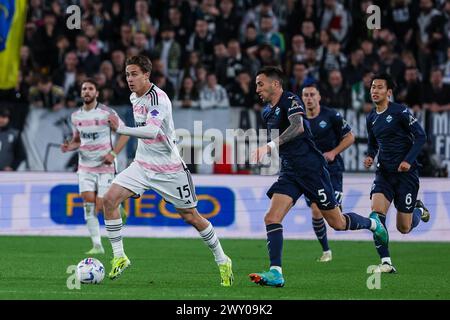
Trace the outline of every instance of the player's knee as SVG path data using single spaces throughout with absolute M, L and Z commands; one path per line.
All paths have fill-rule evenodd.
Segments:
M 274 224 L 278 224 L 282 222 L 282 220 L 278 215 L 273 212 L 270 212 L 270 211 L 265 215 L 264 219 L 265 225 Z
M 397 225 L 397 229 L 400 233 L 404 234 L 408 234 L 411 230 L 411 226 L 408 226 L 399 224 Z
M 116 199 L 110 194 L 108 193 L 104 195 L 103 200 L 103 206 L 106 212 L 107 211 L 114 210 L 118 205 Z

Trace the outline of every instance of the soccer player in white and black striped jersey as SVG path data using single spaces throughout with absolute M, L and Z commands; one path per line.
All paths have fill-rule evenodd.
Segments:
M 176 136 L 172 116 L 172 104 L 166 93 L 149 81 L 152 66 L 151 62 L 145 55 L 130 57 L 126 63 L 126 76 L 129 88 L 132 92 L 130 98 L 133 108 L 134 117 L 137 127 L 126 127 L 115 114 L 110 116 L 111 128 L 121 134 L 132 136 L 139 138 L 135 158 L 132 164 L 117 176 L 104 198 L 105 222 L 107 230 L 113 249 L 114 257 L 109 277 L 114 280 L 131 264 L 124 251 L 121 233 L 122 223 L 117 208 L 121 202 L 130 197 L 140 197 L 147 189 L 152 189 L 161 195 L 164 199 L 173 204 L 184 221 L 196 228 L 205 243 L 211 250 L 219 267 L 222 286 L 231 286 L 233 281 L 232 264 L 230 258 L 225 254 L 210 222 L 199 214 L 196 208 L 197 200 L 190 173 L 181 157 L 175 144 Z

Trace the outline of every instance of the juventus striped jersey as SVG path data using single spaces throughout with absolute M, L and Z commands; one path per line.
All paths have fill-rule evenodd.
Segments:
M 79 161 L 78 172 L 103 173 L 115 173 L 115 164 L 108 165 L 103 163 L 103 157 L 113 150 L 112 139 L 112 132 L 108 120 L 109 113 L 117 114 L 114 110 L 102 104 L 97 103 L 96 107 L 88 111 L 82 107 L 71 115 L 71 120 L 73 127 L 73 134 L 80 137 L 81 144 L 79 148 Z
M 176 137 L 172 114 L 172 104 L 166 93 L 155 85 L 153 83 L 149 90 L 142 97 L 137 97 L 136 93 L 131 93 L 130 100 L 132 104 L 135 123 L 137 127 L 148 127 L 149 130 L 158 132 L 153 139 L 138 139 L 138 144 L 135 157 L 135 161 L 142 167 L 147 170 L 155 172 L 172 173 L 180 171 L 184 169 L 182 159 L 176 146 Z

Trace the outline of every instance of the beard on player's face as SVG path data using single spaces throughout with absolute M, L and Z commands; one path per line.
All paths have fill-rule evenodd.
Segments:
M 83 100 L 85 104 L 89 104 L 93 102 L 94 101 L 96 97 L 94 96 L 85 96 L 84 95 Z

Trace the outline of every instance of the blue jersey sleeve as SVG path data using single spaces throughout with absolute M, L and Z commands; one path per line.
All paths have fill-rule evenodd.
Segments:
M 407 154 L 404 160 L 405 161 L 410 164 L 414 163 L 417 157 L 426 141 L 426 133 L 416 119 L 406 107 L 405 109 L 401 114 L 401 122 L 403 127 L 414 136 L 414 140 L 413 144 L 411 148 Z
M 300 114 L 304 115 L 305 113 L 303 104 L 299 97 L 295 95 L 291 95 L 288 97 L 289 103 L 290 103 L 288 107 L 287 114 L 288 118 L 293 115 L 296 114 Z
M 366 124 L 368 136 L 368 145 L 367 156 L 373 158 L 377 155 L 379 147 L 375 137 L 372 130 L 372 126 L 370 117 L 369 115 L 366 119 Z
M 334 112 L 333 116 L 331 117 L 333 128 L 333 130 L 340 141 L 343 137 L 350 132 L 351 132 L 351 128 L 349 125 L 339 112 Z

